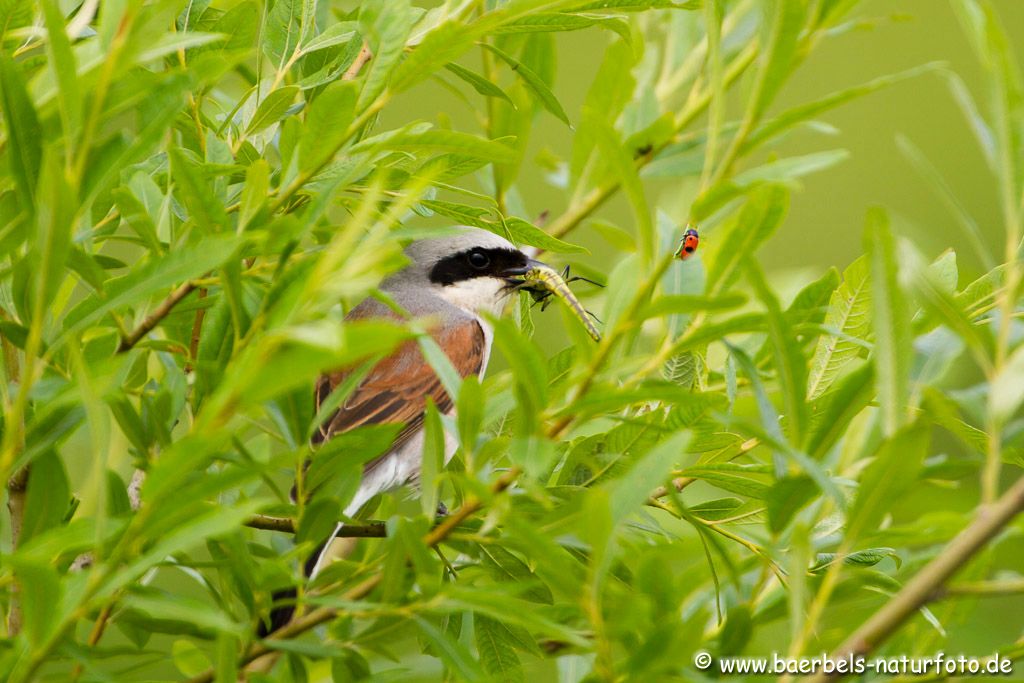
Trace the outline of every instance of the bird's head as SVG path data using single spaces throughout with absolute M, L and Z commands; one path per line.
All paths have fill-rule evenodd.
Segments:
M 488 312 L 496 315 L 500 313 L 511 293 L 521 288 L 548 290 L 564 300 L 584 322 L 591 334 L 597 335 L 592 323 L 557 271 L 542 262 L 532 258 L 503 237 L 479 228 L 464 227 L 444 236 L 414 241 L 404 250 L 411 263 L 398 277 L 403 287 L 424 287 L 451 304 L 474 313 Z

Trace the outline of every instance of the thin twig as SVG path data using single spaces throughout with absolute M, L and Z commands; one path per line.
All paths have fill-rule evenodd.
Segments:
M 368 45 L 364 42 L 358 54 L 355 59 L 342 76 L 340 80 L 353 80 L 359 73 L 362 68 L 372 57 L 372 53 Z
M 296 533 L 296 527 L 293 519 L 285 517 L 277 517 L 266 515 L 256 515 L 245 522 L 245 526 L 252 528 L 287 533 Z M 340 537 L 359 538 L 381 538 L 386 537 L 386 524 L 381 521 L 371 521 L 361 525 L 344 524 L 336 535 Z
M 12 550 L 17 549 L 22 530 L 24 516 L 26 491 L 31 467 L 26 466 L 16 472 L 8 483 L 8 507 L 10 519 L 11 546 Z M 20 632 L 22 624 L 22 613 L 18 588 L 16 583 L 10 595 L 10 604 L 8 610 L 7 635 L 13 637 Z
M 958 535 L 930 562 L 843 643 L 833 654 L 833 659 L 844 659 L 852 655 L 867 655 L 891 636 L 914 614 L 934 597 L 948 579 L 970 561 L 981 548 L 993 538 L 1024 509 L 1024 477 L 1022 477 L 992 505 L 982 506 L 973 522 Z M 820 673 L 808 679 L 808 683 L 824 683 L 839 677 L 838 673 L 829 674 Z
M 165 318 L 170 314 L 174 307 L 190 294 L 196 287 L 191 281 L 181 285 L 176 289 L 148 316 L 133 330 L 121 339 L 117 352 L 122 353 L 131 349 L 144 337 L 150 332 Z

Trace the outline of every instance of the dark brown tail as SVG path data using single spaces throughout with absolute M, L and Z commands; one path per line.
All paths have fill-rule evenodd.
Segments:
M 257 634 L 260 638 L 264 638 L 288 624 L 293 619 L 296 609 L 297 589 L 290 587 L 273 593 L 273 603 L 275 604 L 266 620 L 261 620 L 258 626 Z M 322 543 L 314 550 L 307 559 L 303 568 L 304 577 L 308 579 L 320 555 L 328 543 Z

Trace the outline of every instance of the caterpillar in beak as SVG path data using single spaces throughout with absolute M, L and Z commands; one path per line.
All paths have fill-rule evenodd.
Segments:
M 521 275 L 523 279 L 519 287 L 530 292 L 536 302 L 546 302 L 541 306 L 546 306 L 550 296 L 554 295 L 563 301 L 572 311 L 577 319 L 581 322 L 591 338 L 600 342 L 601 336 L 592 319 L 592 315 L 581 304 L 571 290 L 563 276 L 554 269 L 547 265 L 536 261 L 532 261 L 528 270 Z M 586 278 L 576 277 L 571 280 L 582 280 L 596 284 Z M 568 267 L 564 274 L 568 277 Z

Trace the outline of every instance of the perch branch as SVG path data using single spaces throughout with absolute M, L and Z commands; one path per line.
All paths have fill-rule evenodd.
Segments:
M 118 353 L 123 353 L 131 349 L 146 335 L 150 332 L 165 318 L 170 314 L 174 307 L 190 294 L 195 288 L 194 282 L 186 282 L 173 291 L 163 302 L 133 330 L 122 338 L 117 350 Z
M 294 520 L 290 518 L 265 515 L 255 515 L 244 524 L 251 528 L 295 534 L 296 529 Z M 380 538 L 386 537 L 386 527 L 383 521 L 372 521 L 362 525 L 344 525 L 336 535 L 340 537 L 361 538 L 371 537 Z
M 927 565 L 919 572 L 890 600 L 884 605 L 845 641 L 833 654 L 834 660 L 853 655 L 866 655 L 895 633 L 910 617 L 931 600 L 948 580 L 1024 509 L 1024 477 L 1022 477 L 993 504 L 982 507 L 972 523 L 958 535 Z M 839 676 L 821 673 L 808 679 L 809 683 L 825 683 Z

